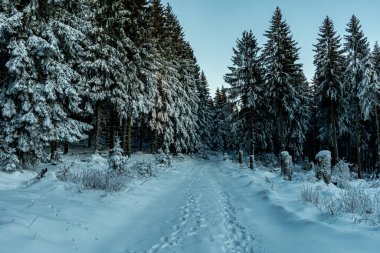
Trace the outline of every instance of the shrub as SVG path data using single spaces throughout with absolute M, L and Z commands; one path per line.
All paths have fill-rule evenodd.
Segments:
M 156 163 L 166 167 L 171 167 L 171 158 L 169 154 L 166 154 L 162 152 L 160 152 L 160 153 L 156 155 L 155 160 L 156 158 Z
M 131 171 L 132 171 L 138 176 L 136 177 L 143 178 L 156 176 L 156 172 L 154 169 L 153 165 L 150 163 L 142 161 L 136 163 L 131 167 Z
M 340 160 L 334 167 L 332 171 L 332 175 L 331 178 L 332 182 L 338 186 L 340 188 L 344 188 L 348 185 L 348 181 L 352 180 L 351 179 L 349 168 L 349 164 L 344 162 L 345 161 Z
M 102 190 L 110 192 L 119 191 L 123 189 L 126 185 L 130 178 L 115 171 L 111 170 L 101 170 L 87 169 L 80 171 L 75 172 L 71 172 L 68 167 L 66 167 L 56 173 L 56 176 L 59 180 L 69 182 L 80 184 L 87 189 L 91 189 Z
M 355 221 L 369 221 L 373 223 L 377 223 L 380 222 L 376 217 L 380 217 L 380 194 L 371 195 L 368 191 L 358 187 L 350 187 L 344 190 L 343 189 L 338 193 L 334 193 L 330 191 L 322 191 L 321 188 L 315 187 L 316 188 L 303 186 L 300 192 L 300 199 L 305 203 L 310 203 L 318 208 L 324 216 L 336 216 L 346 214 L 354 214 L 361 219 L 355 218 Z

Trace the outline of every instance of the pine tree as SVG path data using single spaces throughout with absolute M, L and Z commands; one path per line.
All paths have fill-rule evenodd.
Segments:
M 149 124 L 153 132 L 152 151 L 157 151 L 158 142 L 161 142 L 160 146 L 167 151 L 170 149 L 174 152 L 195 152 L 200 146 L 200 138 L 198 132 L 197 116 L 198 106 L 197 88 L 196 84 L 199 73 L 195 58 L 189 43 L 184 40 L 184 35 L 177 19 L 169 5 L 165 8 L 157 1 L 153 1 L 150 11 L 150 19 L 153 25 L 154 32 L 152 33 L 156 41 L 160 56 L 160 64 L 157 73 L 159 79 L 154 108 L 150 116 Z
M 30 2 L 29 6 L 20 9 L 21 15 L 16 12 L 16 16 L 12 16 L 9 22 L 18 24 L 14 32 L 11 28 L 7 32 L 11 34 L 8 46 L 9 53 L 6 65 L 8 78 L 3 88 L 1 102 L 2 114 L 5 120 L 4 131 L 6 136 L 5 145 L 12 150 L 10 156 L 17 155 L 20 164 L 33 163 L 44 157 L 43 150 L 49 143 L 53 144 L 61 141 L 76 142 L 86 137 L 85 132 L 89 129 L 88 125 L 77 120 L 71 116 L 81 113 L 80 104 L 81 100 L 79 96 L 81 87 L 76 85 L 81 76 L 66 63 L 64 53 L 60 50 L 59 40 L 54 26 L 58 21 L 51 11 L 55 7 L 55 3 L 50 3 L 42 1 Z M 13 7 L 20 7 L 17 1 Z
M 222 89 L 217 88 L 214 99 L 214 111 L 212 134 L 212 150 L 220 152 L 225 152 L 229 148 L 228 137 L 229 130 L 228 125 L 229 127 L 228 120 L 228 115 L 229 111 L 227 110 L 228 104 L 226 90 L 223 86 Z
M 114 147 L 111 149 L 109 153 L 108 164 L 109 169 L 114 171 L 121 172 L 124 170 L 126 161 L 124 157 L 123 156 L 123 150 L 120 146 L 120 140 L 116 135 L 115 139 L 114 143 L 115 143 Z
M 363 135 L 362 122 L 363 119 L 361 111 L 363 97 L 361 95 L 368 84 L 372 83 L 373 74 L 368 72 L 368 68 L 372 66 L 370 54 L 369 44 L 361 29 L 360 21 L 353 15 L 351 18 L 346 30 L 349 35 L 345 35 L 344 51 L 347 55 L 347 66 L 344 75 L 344 84 L 347 91 L 349 103 L 354 105 L 353 110 L 347 114 L 353 116 L 348 119 L 354 124 L 355 139 L 358 170 L 358 177 L 362 179 L 363 161 L 363 141 L 365 141 L 362 136 Z
M 197 81 L 197 88 L 199 101 L 198 106 L 198 110 L 197 114 L 198 116 L 199 134 L 203 145 L 203 149 L 208 150 L 211 148 L 211 134 L 212 120 L 213 116 L 210 101 L 210 97 L 207 79 L 203 71 L 199 74 L 199 78 Z
M 363 68 L 362 79 L 360 86 L 360 90 L 358 94 L 361 112 L 361 116 L 364 121 L 363 125 L 369 124 L 369 126 L 374 125 L 373 132 L 363 136 L 367 136 L 366 142 L 370 144 L 371 140 L 367 137 L 373 133 L 376 137 L 376 146 L 373 148 L 376 159 L 375 160 L 377 163 L 377 169 L 380 165 L 380 148 L 379 143 L 380 139 L 379 126 L 379 119 L 378 112 L 380 93 L 380 84 L 378 68 L 377 64 L 379 55 L 379 51 L 377 43 L 375 43 L 374 50 L 365 57 L 362 61 L 361 67 Z M 365 131 L 371 131 L 370 127 L 365 126 Z
M 178 85 L 178 75 L 173 67 L 169 67 L 169 63 L 165 55 L 164 49 L 165 47 L 163 43 L 165 38 L 167 39 L 165 27 L 165 20 L 164 9 L 159 0 L 153 0 L 149 8 L 148 15 L 148 19 L 152 28 L 151 32 L 152 40 L 154 41 L 154 45 L 157 50 L 157 54 L 158 68 L 155 74 L 158 78 L 157 87 L 157 92 L 154 98 L 154 105 L 149 115 L 148 124 L 152 132 L 151 148 L 152 154 L 162 148 L 168 151 L 170 144 L 169 142 L 174 139 L 174 127 L 170 117 L 174 100 L 173 90 L 170 85 Z M 175 72 L 171 75 L 168 74 L 169 71 Z M 171 76 L 171 80 L 167 78 Z
M 228 91 L 230 98 L 237 103 L 240 109 L 234 117 L 234 121 L 235 128 L 239 128 L 236 132 L 236 136 L 240 136 L 242 144 L 249 148 L 249 153 L 252 157 L 254 154 L 256 138 L 258 126 L 258 121 L 262 118 L 258 110 L 263 103 L 264 79 L 263 81 L 264 72 L 262 64 L 262 60 L 259 54 L 260 49 L 258 46 L 256 39 L 251 31 L 244 31 L 241 39 L 237 39 L 237 47 L 233 49 L 234 55 L 232 58 L 233 67 L 229 67 L 230 73 L 225 75 L 225 81 L 231 85 L 231 87 Z
M 124 1 L 128 12 L 128 24 L 125 28 L 127 36 L 132 40 L 137 49 L 134 53 L 130 51 L 129 55 L 136 68 L 136 75 L 137 81 L 132 89 L 129 89 L 130 93 L 127 95 L 133 97 L 130 109 L 132 118 L 136 119 L 138 117 L 140 121 L 140 149 L 142 149 L 142 136 L 144 120 L 151 111 L 154 105 L 152 101 L 157 95 L 158 78 L 156 74 L 159 68 L 160 64 L 158 60 L 158 51 L 155 47 L 154 37 L 151 34 L 154 30 L 149 19 L 149 8 L 147 0 L 130 0 L 128 1 Z M 131 138 L 125 138 L 126 127 L 129 137 L 131 132 L 131 123 L 128 119 L 128 123 L 124 122 L 123 127 L 123 147 L 126 154 L 130 153 Z M 128 139 L 128 144 L 126 143 L 126 139 Z
M 192 49 L 189 43 L 184 38 L 184 34 L 177 18 L 173 12 L 169 3 L 165 9 L 165 26 L 167 33 L 165 43 L 163 44 L 167 50 L 166 54 L 168 57 L 168 63 L 172 65 L 174 71 L 178 73 L 178 85 L 174 84 L 177 80 L 173 79 L 173 88 L 175 92 L 174 101 L 174 110 L 172 116 L 172 120 L 174 123 L 174 139 L 173 141 L 175 152 L 196 152 L 201 146 L 201 140 L 199 135 L 198 116 L 197 117 L 199 100 L 197 92 L 197 81 L 199 74 L 199 69 Z M 168 73 L 168 77 L 171 78 L 176 74 L 174 73 Z
M 305 141 L 305 137 L 301 134 L 307 127 L 307 118 L 309 114 L 308 107 L 303 104 L 307 100 L 306 85 L 301 64 L 297 63 L 299 59 L 299 48 L 297 48 L 297 44 L 292 37 L 289 26 L 282 18 L 281 10 L 277 7 L 270 23 L 270 27 L 264 35 L 268 38 L 263 51 L 264 58 L 263 62 L 265 69 L 265 77 L 264 77 L 268 92 L 265 96 L 268 98 L 267 103 L 272 104 L 272 112 L 277 122 L 276 126 L 278 134 L 279 144 L 279 150 L 283 151 L 291 146 L 290 143 L 292 136 L 298 136 L 301 143 Z M 299 108 L 303 108 L 307 109 L 300 115 L 298 115 Z M 302 150 L 300 150 L 296 153 L 300 154 Z
M 344 114 L 344 92 L 342 78 L 344 65 L 343 63 L 344 59 L 341 48 L 340 39 L 336 34 L 332 20 L 328 17 L 326 17 L 321 27 L 317 44 L 314 45 L 315 49 L 314 64 L 316 67 L 314 82 L 316 92 L 317 116 L 317 121 L 320 133 L 320 139 L 329 143 L 332 142 L 331 144 L 333 149 L 333 164 L 338 163 L 338 136 L 344 128 L 343 120 Z M 322 124 L 327 120 L 328 124 Z

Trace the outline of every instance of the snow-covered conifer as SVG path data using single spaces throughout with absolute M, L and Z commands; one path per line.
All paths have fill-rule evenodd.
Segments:
M 355 137 L 356 153 L 357 157 L 358 173 L 359 178 L 362 178 L 363 163 L 362 165 L 363 153 L 363 141 L 364 143 L 362 124 L 363 117 L 361 112 L 364 98 L 363 96 L 364 92 L 368 85 L 374 82 L 373 78 L 375 73 L 371 61 L 369 44 L 361 28 L 359 19 L 353 15 L 347 25 L 346 31 L 348 33 L 345 37 L 344 50 L 347 55 L 346 69 L 344 75 L 344 86 L 347 91 L 349 103 L 353 105 L 347 114 L 349 120 L 352 124 Z
M 299 49 L 291 34 L 289 25 L 283 20 L 281 10 L 277 7 L 271 20 L 269 29 L 264 34 L 268 39 L 263 50 L 265 73 L 264 77 L 267 91 L 266 97 L 268 98 L 267 102 L 272 106 L 272 112 L 277 122 L 274 124 L 277 130 L 277 135 L 280 151 L 290 148 L 294 148 L 290 143 L 292 136 L 297 136 L 298 141 L 302 143 L 305 141 L 305 137 L 301 134 L 307 127 L 309 111 L 307 104 L 303 103 L 307 101 L 306 83 L 302 69 L 302 64 L 298 63 L 299 57 Z M 303 114 L 297 114 L 300 108 L 304 108 Z M 302 146 L 300 151 L 299 149 L 297 155 L 302 154 Z
M 228 91 L 231 100 L 236 103 L 239 109 L 233 117 L 234 128 L 236 129 L 235 134 L 242 144 L 250 150 L 249 154 L 253 156 L 255 148 L 257 134 L 263 133 L 265 131 L 258 131 L 259 123 L 263 118 L 262 111 L 260 111 L 265 100 L 264 93 L 264 70 L 262 64 L 262 59 L 259 53 L 260 49 L 258 46 L 256 39 L 251 31 L 244 31 L 241 39 L 237 39 L 237 46 L 233 49 L 234 53 L 232 60 L 233 66 L 229 67 L 230 73 L 225 74 L 225 81 L 231 85 Z
M 339 136 L 345 128 L 344 121 L 344 109 L 345 105 L 344 90 L 342 81 L 342 77 L 344 69 L 344 58 L 342 53 L 340 39 L 335 30 L 334 29 L 333 21 L 328 17 L 326 17 L 322 24 L 317 42 L 314 46 L 315 48 L 314 65 L 316 66 L 316 70 L 314 78 L 317 116 L 317 125 L 319 129 L 319 136 L 322 141 L 332 146 L 333 165 L 338 162 L 338 138 Z
M 115 142 L 114 140 L 115 145 L 114 146 L 110 151 L 109 157 L 108 160 L 108 165 L 110 170 L 113 170 L 118 172 L 122 172 L 125 168 L 126 159 L 123 156 L 123 150 L 120 145 L 120 139 L 117 137 L 115 137 Z
M 89 129 L 88 125 L 71 117 L 81 112 L 80 105 L 81 100 L 79 96 L 80 87 L 76 85 L 80 78 L 78 74 L 70 65 L 65 62 L 65 56 L 59 46 L 59 40 L 52 24 L 56 21 L 52 11 L 55 3 L 48 4 L 44 1 L 39 2 L 32 2 L 22 9 L 22 15 L 13 16 L 9 19 L 20 18 L 17 22 L 11 19 L 9 23 L 19 23 L 23 25 L 16 27 L 16 33 L 9 28 L 7 32 L 12 35 L 8 45 L 8 56 L 6 65 L 8 78 L 2 89 L 1 109 L 4 119 L 5 144 L 16 153 L 21 164 L 37 161 L 43 157 L 43 149 L 50 143 L 61 141 L 76 142 L 86 137 L 85 132 Z
M 211 142 L 212 138 L 211 136 L 212 128 L 213 112 L 211 107 L 212 103 L 210 96 L 207 79 L 203 71 L 199 74 L 199 78 L 197 81 L 197 88 L 199 101 L 198 106 L 198 121 L 199 129 L 200 133 L 199 134 L 203 145 L 203 149 L 207 150 L 211 148 Z

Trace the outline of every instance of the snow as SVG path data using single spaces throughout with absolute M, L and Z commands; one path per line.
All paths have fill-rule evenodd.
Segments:
M 58 181 L 54 174 L 58 167 L 41 165 L 37 170 L 48 166 L 49 170 L 45 178 L 27 187 L 27 183 L 36 173 L 30 172 L 8 174 L 0 172 L 0 243 L 2 252 L 50 252 L 112 252 L 283 252 L 377 252 L 380 238 L 379 225 L 356 224 L 346 216 L 325 219 L 317 208 L 303 204 L 299 198 L 300 190 L 305 184 L 322 188 L 331 192 L 338 191 L 335 186 L 313 181 L 313 172 L 295 174 L 293 182 L 283 180 L 278 171 L 272 172 L 263 167 L 253 171 L 220 157 L 213 157 L 209 160 L 200 160 L 180 157 L 182 159 L 172 159 L 172 167 L 157 167 L 159 171 L 158 176 L 148 179 L 135 180 L 122 192 L 111 193 L 95 190 L 86 190 L 76 184 Z M 99 156 L 73 155 L 66 157 L 62 167 L 68 166 L 72 169 L 101 168 L 107 165 L 107 160 Z M 133 155 L 127 162 L 132 163 L 139 161 L 154 162 L 154 155 Z
M 316 160 L 321 159 L 330 159 L 331 161 L 331 152 L 327 150 L 323 150 L 319 152 L 316 155 Z

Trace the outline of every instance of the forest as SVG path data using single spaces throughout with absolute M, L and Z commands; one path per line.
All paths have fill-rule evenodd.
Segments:
M 298 44 L 293 38 L 291 30 L 279 8 L 275 10 L 265 33 L 266 44 L 259 45 L 252 31 L 244 31 L 234 46 L 231 65 L 224 78 L 228 86 L 218 88 L 214 97 L 210 94 L 207 79 L 197 62 L 194 52 L 171 6 L 162 4 L 160 0 L 76 0 L 2 0 L 0 7 L 0 162 L 4 171 L 12 171 L 41 162 L 55 161 L 60 152 L 67 154 L 73 145 L 81 145 L 91 152 L 112 149 L 120 139 L 124 157 L 138 151 L 156 153 L 198 153 L 205 157 L 209 151 L 237 153 L 240 149 L 251 156 L 270 153 L 277 155 L 282 151 L 288 151 L 296 162 L 312 161 L 319 150 L 331 150 L 333 166 L 340 161 L 351 163 L 359 178 L 380 172 L 379 100 L 380 94 L 380 46 L 376 43 L 372 49 L 355 15 L 349 20 L 343 37 L 337 34 L 332 20 L 328 17 L 323 20 L 315 40 L 314 55 L 315 74 L 313 80 L 307 81 L 300 62 Z

